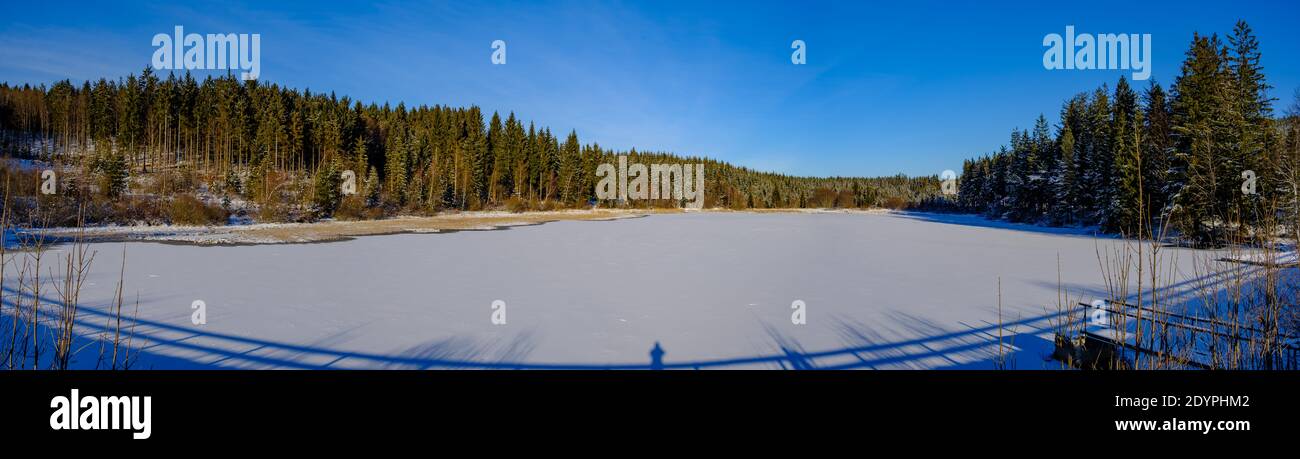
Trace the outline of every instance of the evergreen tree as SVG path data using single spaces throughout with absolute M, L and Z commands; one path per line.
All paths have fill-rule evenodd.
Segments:
M 1143 96 L 1142 150 L 1142 165 L 1144 192 L 1148 206 L 1145 212 L 1151 218 L 1163 221 L 1163 217 L 1169 210 L 1168 198 L 1170 191 L 1167 186 L 1172 148 L 1170 137 L 1170 108 L 1164 89 L 1152 80 Z
M 566 138 L 560 149 L 561 153 L 559 163 L 560 185 L 560 201 L 565 204 L 571 205 L 579 202 L 576 198 L 578 194 L 576 187 L 578 183 L 578 176 L 582 172 L 579 155 L 580 147 L 576 131 L 571 131 Z
M 1057 197 L 1064 207 L 1058 212 L 1059 220 L 1070 225 L 1084 220 L 1083 215 L 1088 207 L 1094 192 L 1087 176 L 1086 172 L 1091 162 L 1089 158 L 1090 148 L 1090 134 L 1086 118 L 1090 103 L 1088 94 L 1081 93 L 1068 100 L 1062 109 L 1061 120 L 1062 130 L 1068 130 L 1072 142 L 1069 158 L 1066 158 L 1063 150 L 1062 188 Z
M 1103 86 L 1094 92 L 1085 117 L 1088 153 L 1083 157 L 1087 162 L 1084 167 L 1083 184 L 1086 188 L 1087 204 L 1083 210 L 1087 216 L 1087 224 L 1100 224 L 1105 217 L 1105 212 L 1114 195 L 1114 159 L 1111 142 L 1110 123 L 1112 109 L 1107 86 Z
M 127 191 L 129 183 L 129 166 L 123 154 L 113 152 L 109 152 L 100 155 L 94 162 L 92 169 L 97 175 L 101 194 L 110 199 L 119 197 Z
M 1199 243 L 1212 243 L 1217 240 L 1215 227 L 1230 220 L 1226 203 L 1235 201 L 1232 192 L 1238 182 L 1232 178 L 1233 172 L 1241 173 L 1240 164 L 1235 163 L 1226 143 L 1229 113 L 1228 96 L 1225 92 L 1228 80 L 1225 70 L 1226 50 L 1215 36 L 1207 37 L 1197 34 L 1194 38 L 1174 87 L 1172 121 L 1173 140 L 1176 152 L 1170 180 L 1175 190 L 1171 198 L 1176 206 L 1173 217 L 1183 235 Z
M 1121 77 L 1116 86 L 1109 131 L 1112 136 L 1111 141 L 1113 163 L 1109 199 L 1103 221 L 1107 230 L 1135 236 L 1141 222 L 1143 206 L 1141 159 L 1138 128 L 1141 124 L 1138 115 L 1137 95 L 1129 86 L 1126 79 Z
M 492 202 L 500 202 L 504 193 L 510 182 L 508 167 L 509 156 L 506 135 L 499 113 L 494 112 L 488 127 L 486 139 L 493 161 L 489 181 L 488 194 Z M 511 121 L 513 121 L 513 114 L 511 114 Z
M 341 171 L 342 167 L 339 158 L 335 157 L 317 170 L 313 183 L 313 200 L 318 216 L 323 217 L 330 217 L 338 207 L 342 197 L 341 189 L 342 181 Z
M 378 205 L 381 199 L 381 192 L 380 181 L 376 170 L 373 166 L 370 167 L 364 183 L 363 193 L 366 207 L 372 207 Z
M 1074 164 L 1075 141 L 1071 125 L 1065 124 L 1059 136 L 1060 153 L 1052 174 L 1053 179 L 1051 189 L 1054 200 L 1052 220 L 1058 224 L 1068 224 L 1074 220 L 1075 203 L 1074 188 L 1076 180 Z
M 480 209 L 487 203 L 488 183 L 493 161 L 487 144 L 485 129 L 481 113 L 478 107 L 471 107 L 464 115 L 464 132 L 462 143 L 462 148 L 469 159 L 468 200 L 462 200 L 462 208 Z
M 1231 105 L 1229 134 L 1234 145 L 1231 150 L 1234 154 L 1233 162 L 1239 164 L 1240 172 L 1250 171 L 1255 175 L 1258 184 L 1256 194 L 1236 193 L 1235 208 L 1231 211 L 1247 223 L 1253 223 L 1260 218 L 1260 206 L 1274 194 L 1275 182 L 1274 172 L 1276 164 L 1272 154 L 1278 145 L 1273 125 L 1272 106 L 1273 99 L 1268 95 L 1271 87 L 1266 81 L 1260 61 L 1259 43 L 1252 30 L 1244 21 L 1238 21 L 1229 39 L 1230 51 L 1226 63 L 1230 81 L 1228 101 Z
M 394 204 L 399 206 L 404 204 L 409 176 L 408 154 L 405 125 L 399 121 L 390 131 L 385 164 L 386 187 L 388 199 Z
M 1049 124 L 1045 116 L 1041 114 L 1036 121 L 1029 144 L 1031 161 L 1030 168 L 1029 191 L 1031 195 L 1030 202 L 1029 219 L 1037 221 L 1047 216 L 1047 209 L 1051 202 L 1051 177 L 1055 174 L 1059 159 L 1055 141 L 1050 132 Z

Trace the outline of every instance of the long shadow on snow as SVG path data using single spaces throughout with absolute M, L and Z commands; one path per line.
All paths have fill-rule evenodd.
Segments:
M 839 320 L 838 331 L 846 347 L 821 351 L 806 351 L 796 342 L 768 328 L 768 333 L 781 351 L 770 354 L 734 358 L 681 361 L 591 364 L 524 362 L 536 342 L 536 333 L 529 331 L 499 343 L 457 337 L 433 341 L 392 354 L 367 353 L 332 349 L 331 345 L 343 341 L 351 331 L 344 331 L 307 345 L 271 341 L 146 320 L 138 320 L 132 340 L 140 345 L 134 368 L 173 369 L 273 368 L 332 369 L 347 361 L 347 367 L 424 369 L 447 368 L 478 369 L 699 369 L 741 367 L 800 369 L 895 368 L 991 368 L 999 324 L 966 325 L 966 330 L 949 331 L 936 323 L 899 314 L 893 318 L 908 332 L 922 336 L 892 341 L 881 339 L 878 330 L 888 326 Z M 1023 354 L 1021 362 L 1042 357 L 1040 346 L 1030 341 L 1049 328 L 1053 313 L 1002 323 L 1002 329 L 1025 329 L 1022 333 L 1002 337 L 1008 349 Z M 101 333 L 112 332 L 106 321 L 112 317 L 105 311 L 87 307 L 76 323 L 82 333 L 74 347 L 93 350 Z M 59 302 L 46 298 L 44 302 L 54 308 Z M 90 368 L 94 357 L 77 368 Z M 5 299 L 5 307 L 12 308 L 12 299 Z M 663 343 L 669 352 L 673 343 Z

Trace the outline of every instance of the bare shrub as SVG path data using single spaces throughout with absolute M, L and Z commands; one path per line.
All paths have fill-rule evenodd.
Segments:
M 229 216 L 226 210 L 219 206 L 208 204 L 191 195 L 183 194 L 172 198 L 168 208 L 168 219 L 172 224 L 189 225 L 217 225 L 224 224 Z

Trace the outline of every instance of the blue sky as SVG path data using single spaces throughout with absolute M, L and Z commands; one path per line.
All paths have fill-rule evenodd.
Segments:
M 260 33 L 263 81 L 382 103 L 478 105 L 489 111 L 512 112 L 563 133 L 575 128 L 583 141 L 621 149 L 632 147 L 714 157 L 749 167 L 801 175 L 927 175 L 960 168 L 962 159 L 993 150 L 1005 142 L 1012 127 L 1029 127 L 1040 112 L 1054 120 L 1064 98 L 1130 74 L 1124 70 L 1050 71 L 1042 68 L 1043 36 L 1075 24 L 1078 33 L 1150 33 L 1153 37 L 1153 79 L 1167 85 L 1173 81 L 1193 32 L 1227 34 L 1237 18 L 1247 19 L 1261 39 L 1265 69 L 1281 107 L 1288 105 L 1300 81 L 1300 7 L 1293 1 L 1265 2 L 1045 2 L 836 2 L 436 2 L 430 3 L 232 2 L 70 3 L 44 1 L 8 3 L 0 23 L 0 81 L 32 83 L 124 76 L 148 66 L 154 49 L 150 38 L 180 25 L 195 33 Z M 491 65 L 491 43 L 498 38 L 507 42 L 507 65 Z M 807 42 L 807 65 L 790 63 L 792 40 Z

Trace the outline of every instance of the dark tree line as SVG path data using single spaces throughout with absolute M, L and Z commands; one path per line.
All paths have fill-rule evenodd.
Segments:
M 1239 21 L 1225 44 L 1217 35 L 1195 35 L 1175 83 L 1167 89 L 1154 82 L 1136 90 L 1122 76 L 1112 91 L 1105 85 L 1090 93 L 1079 94 L 1064 103 L 1054 130 L 1042 115 L 1030 131 L 1013 130 L 1009 144 L 994 153 L 964 162 L 957 201 L 962 208 L 1009 220 L 1057 225 L 1096 225 L 1109 232 L 1138 235 L 1153 228 L 1167 228 L 1199 243 L 1213 243 L 1229 232 L 1247 231 L 1264 221 L 1274 221 L 1280 210 L 1295 216 L 1299 157 L 1296 113 L 1276 120 L 1260 60 L 1259 43 L 1247 24 Z
M 600 163 L 616 163 L 617 155 L 628 154 L 630 162 L 704 162 L 707 207 L 747 208 L 912 206 L 940 193 L 938 177 L 830 178 L 797 177 L 756 171 L 705 158 L 639 151 L 619 152 L 579 140 L 575 131 L 560 135 L 514 116 L 492 113 L 486 122 L 479 108 L 363 104 L 345 97 L 286 88 L 257 81 L 240 81 L 232 75 L 197 80 L 190 74 L 155 75 L 148 67 L 138 76 L 76 84 L 65 80 L 49 87 L 0 84 L 0 146 L 5 154 L 87 165 L 98 171 L 121 170 L 134 176 L 180 169 L 205 172 L 226 179 L 231 188 L 260 201 L 279 199 L 276 176 L 316 181 L 311 200 L 337 205 L 333 187 L 343 170 L 352 170 L 366 206 L 411 210 L 484 209 L 521 201 L 561 207 L 585 206 L 594 199 L 595 169 Z M 673 205 L 669 201 L 644 205 Z

